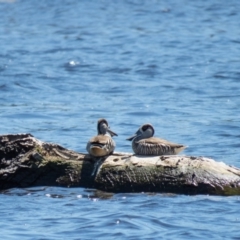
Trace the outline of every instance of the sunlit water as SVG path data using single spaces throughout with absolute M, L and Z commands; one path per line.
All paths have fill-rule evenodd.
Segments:
M 29 132 L 41 140 L 56 143 L 79 152 L 85 152 L 86 141 L 96 133 L 96 122 L 101 116 L 108 120 L 112 129 L 120 135 L 115 139 L 117 144 L 116 151 L 131 152 L 131 144 L 125 139 L 134 133 L 141 124 L 148 122 L 154 124 L 156 136 L 190 146 L 182 154 L 209 157 L 235 166 L 240 167 L 239 151 L 240 143 L 240 89 L 240 1 L 230 0 L 226 2 L 215 0 L 206 1 L 174 0 L 167 1 L 153 0 L 148 1 L 134 0 L 112 1 L 108 0 L 92 1 L 27 1 L 1 0 L 0 5 L 0 123 L 0 134 Z M 135 194 L 109 194 L 87 189 L 75 188 L 44 188 L 14 189 L 2 192 L 0 196 L 1 239 L 173 239 L 240 239 L 239 197 L 193 196 L 143 193 Z

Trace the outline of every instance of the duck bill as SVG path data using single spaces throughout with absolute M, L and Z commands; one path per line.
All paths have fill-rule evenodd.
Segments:
M 125 140 L 127 140 L 131 141 L 138 135 L 136 134 L 135 134 L 130 137 Z
M 111 136 L 119 136 L 117 134 L 108 128 L 107 131 Z

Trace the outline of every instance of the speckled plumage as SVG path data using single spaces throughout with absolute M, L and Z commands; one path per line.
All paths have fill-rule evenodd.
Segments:
M 106 156 L 112 154 L 115 148 L 115 143 L 113 139 L 112 140 L 112 136 L 116 136 L 118 135 L 109 129 L 108 122 L 104 119 L 99 119 L 97 125 L 98 135 L 93 137 L 89 140 L 87 144 L 86 149 L 91 156 L 97 157 L 101 157 Z
M 135 135 L 127 139 L 128 140 L 132 141 L 132 148 L 135 154 L 140 155 L 155 155 L 153 156 L 162 155 L 175 155 L 177 154 L 186 148 L 186 146 L 179 144 L 173 143 L 166 140 L 154 137 L 153 138 L 154 133 L 154 129 L 152 125 L 150 124 L 143 124 L 138 130 L 135 134 Z

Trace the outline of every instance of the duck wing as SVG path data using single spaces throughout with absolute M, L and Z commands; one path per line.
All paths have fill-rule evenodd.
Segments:
M 164 139 L 153 137 L 149 138 L 140 140 L 137 142 L 138 148 L 142 155 L 173 155 L 177 154 L 186 148 L 184 145 L 171 142 L 168 141 Z

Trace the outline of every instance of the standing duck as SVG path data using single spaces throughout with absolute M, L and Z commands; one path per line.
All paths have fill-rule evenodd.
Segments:
M 112 136 L 117 136 L 117 134 L 110 130 L 110 128 L 106 119 L 99 119 L 97 125 L 97 127 L 98 135 L 93 137 L 89 140 L 87 144 L 86 149 L 91 156 L 96 157 L 103 157 L 112 154 L 115 148 L 115 143 L 113 139 L 112 140 Z

